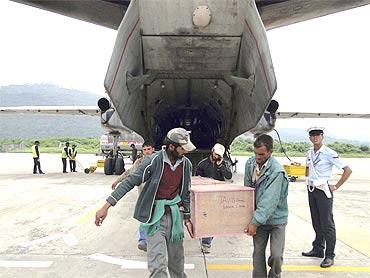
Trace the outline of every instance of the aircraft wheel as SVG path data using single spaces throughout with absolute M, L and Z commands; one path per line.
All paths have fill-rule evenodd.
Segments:
M 112 175 L 113 173 L 115 164 L 113 163 L 113 159 L 111 158 L 106 158 L 104 162 L 104 171 L 105 175 Z
M 123 158 L 120 157 L 116 159 L 115 164 L 115 174 L 117 175 L 121 175 L 125 170 L 124 165 L 125 167 L 125 164 Z
M 296 181 L 296 177 L 294 176 L 293 176 L 289 178 L 290 183 L 291 182 L 295 182 Z

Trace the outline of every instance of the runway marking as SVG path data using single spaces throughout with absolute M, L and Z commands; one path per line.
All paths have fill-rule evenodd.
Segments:
M 121 268 L 128 269 L 147 269 L 147 262 L 142 261 L 130 260 L 122 259 L 115 257 L 99 253 L 94 253 L 96 254 L 89 255 L 88 258 L 108 263 L 117 265 L 121 265 Z M 185 264 L 185 269 L 195 269 L 195 265 L 193 264 Z
M 98 206 L 97 204 L 94 208 L 89 211 L 85 213 L 80 217 L 77 219 L 76 224 L 79 225 L 84 224 L 91 220 L 93 218 L 95 218 L 96 211 L 98 211 L 104 204 L 104 202 L 100 202 Z M 104 196 L 108 195 L 105 192 Z
M 66 245 L 71 246 L 71 247 L 78 244 L 78 240 L 74 234 L 72 233 L 68 233 L 70 234 L 64 234 L 63 237 L 63 241 L 64 241 Z
M 64 234 L 58 234 L 60 233 L 44 237 L 34 240 L 26 242 L 20 244 L 20 246 L 25 247 L 29 247 L 33 245 L 37 245 L 43 243 L 58 239 L 64 236 L 62 235 Z
M 84 224 L 90 220 L 90 219 L 94 217 L 96 212 L 98 209 L 94 210 L 92 210 L 88 212 L 83 215 L 77 220 L 77 224 L 79 225 Z
M 296 265 L 283 265 L 282 267 L 283 271 L 296 271 L 319 272 L 370 272 L 370 267 L 350 266 L 334 266 L 327 268 L 322 268 L 318 266 Z M 209 270 L 253 270 L 253 265 L 237 264 L 233 265 L 229 264 L 207 264 L 208 271 Z
M 50 261 L 16 261 L 4 260 L 0 260 L 0 267 L 6 267 L 11 268 L 9 267 L 16 268 L 45 268 L 50 267 L 50 265 L 54 262 Z
M 44 243 L 62 238 L 63 238 L 64 243 L 69 246 L 73 246 L 78 244 L 78 240 L 74 234 L 73 233 L 65 234 L 58 233 L 53 235 L 47 236 L 41 238 L 26 242 L 20 244 L 20 246 L 24 247 L 28 247 L 39 244 Z

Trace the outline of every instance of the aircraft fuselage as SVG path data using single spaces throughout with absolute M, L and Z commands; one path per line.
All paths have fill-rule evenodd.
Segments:
M 267 41 L 265 30 L 253 0 L 210 0 L 204 5 L 200 1 L 162 0 L 137 0 L 131 2 L 119 28 L 115 45 L 105 80 L 105 88 L 123 124 L 146 139 L 152 139 L 159 147 L 168 130 L 175 127 L 182 127 L 190 131 L 192 140 L 198 148 L 210 149 L 216 141 L 229 146 L 235 137 L 255 127 L 269 104 L 276 89 L 276 81 Z

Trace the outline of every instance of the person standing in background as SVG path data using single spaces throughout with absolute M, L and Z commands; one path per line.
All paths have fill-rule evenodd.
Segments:
M 63 166 L 63 173 L 67 173 L 67 159 L 69 156 L 69 142 L 66 142 L 61 154 Z
M 302 252 L 302 256 L 324 258 L 319 267 L 326 268 L 332 266 L 334 262 L 335 253 L 334 252 L 336 241 L 336 232 L 333 214 L 333 203 L 334 191 L 338 190 L 348 179 L 352 172 L 349 166 L 345 165 L 339 158 L 338 154 L 333 150 L 323 144 L 324 136 L 324 128 L 320 127 L 313 127 L 308 130 L 310 140 L 314 146 L 307 152 L 306 169 L 308 197 L 312 223 L 315 233 L 315 239 L 312 244 L 313 248 L 307 252 Z M 343 172 L 339 180 L 334 184 L 330 182 L 332 174 L 332 169 L 334 165 L 339 169 L 343 169 Z
M 45 173 L 41 170 L 40 157 L 40 153 L 39 148 L 40 142 L 36 140 L 34 143 L 34 145 L 32 147 L 32 153 L 34 165 L 33 170 L 33 174 L 37 174 L 37 169 L 40 175 Z
M 136 161 L 137 157 L 137 149 L 134 143 L 133 142 L 130 146 L 132 149 L 131 154 L 132 152 L 131 157 L 133 163 Z
M 76 144 L 72 144 L 72 148 L 70 149 L 69 150 L 69 157 L 70 171 L 72 172 L 76 172 L 76 159 L 77 153 Z

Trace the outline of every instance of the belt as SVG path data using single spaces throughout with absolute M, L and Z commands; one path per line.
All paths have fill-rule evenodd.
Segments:
M 308 184 L 307 187 L 308 191 L 312 193 L 315 189 L 315 186 L 311 185 Z

